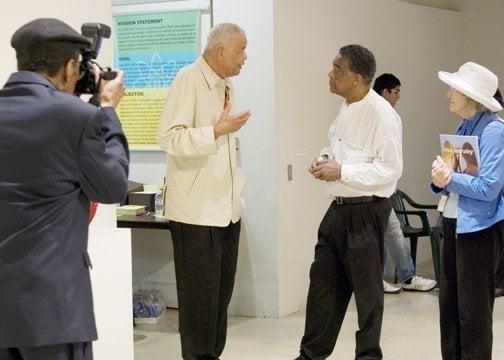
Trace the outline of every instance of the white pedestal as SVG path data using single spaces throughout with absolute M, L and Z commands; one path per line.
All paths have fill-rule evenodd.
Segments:
M 96 225 L 106 223 L 110 223 L 110 219 L 100 219 L 100 213 L 97 213 L 97 224 L 90 227 L 88 251 L 93 265 L 91 272 L 91 279 L 93 291 L 94 308 L 99 340 L 93 343 L 94 360 L 134 360 L 133 337 L 132 294 L 131 234 L 130 229 L 120 229 L 113 227 L 101 227 Z M 106 218 L 113 217 L 115 222 L 115 211 L 104 211 L 101 215 Z M 103 207 L 102 210 L 110 210 L 110 208 Z

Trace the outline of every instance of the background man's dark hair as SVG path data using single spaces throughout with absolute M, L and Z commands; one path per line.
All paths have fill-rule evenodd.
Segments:
M 16 54 L 18 70 L 21 71 L 31 71 L 39 73 L 44 73 L 51 77 L 56 75 L 59 70 L 69 61 L 72 59 L 77 60 L 83 46 L 84 45 L 66 42 L 48 42 L 43 45 L 37 46 L 29 50 L 18 51 Z
M 494 98 L 498 101 L 501 106 L 504 106 L 503 98 L 501 92 L 499 88 L 496 91 L 495 95 L 494 93 Z
M 373 86 L 373 90 L 379 94 L 381 95 L 382 91 L 386 89 L 387 90 L 391 90 L 398 86 L 402 86 L 398 78 L 392 74 L 388 73 L 384 73 L 376 78 Z
M 355 74 L 360 74 L 363 78 L 366 83 L 369 84 L 371 83 L 374 77 L 376 70 L 376 62 L 374 56 L 372 52 L 366 48 L 360 45 L 352 44 L 342 47 L 339 52 L 342 57 L 348 60 L 348 66 L 350 71 Z

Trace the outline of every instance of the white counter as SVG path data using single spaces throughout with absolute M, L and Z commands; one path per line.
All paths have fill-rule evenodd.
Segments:
M 134 360 L 133 337 L 132 294 L 131 236 L 130 229 L 120 229 L 113 227 L 103 227 L 99 217 L 97 223 L 90 227 L 88 251 L 90 255 L 93 267 L 91 271 L 91 280 L 92 284 L 95 315 L 98 333 L 98 341 L 93 343 L 94 360 Z M 113 216 L 115 221 L 115 210 L 113 214 L 108 212 L 105 217 Z

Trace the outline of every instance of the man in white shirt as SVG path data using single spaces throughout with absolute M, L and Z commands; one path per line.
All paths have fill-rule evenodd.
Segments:
M 241 208 L 241 193 L 246 182 L 236 166 L 236 140 L 234 134 L 249 120 L 250 112 L 246 111 L 232 115 L 233 87 L 230 78 L 239 74 L 246 59 L 246 37 L 244 31 L 236 24 L 224 23 L 216 26 L 211 30 L 204 53 L 196 62 L 181 69 L 178 73 L 170 89 L 159 127 L 159 145 L 168 155 L 167 186 L 165 200 L 166 216 L 170 221 L 173 244 L 179 308 L 179 327 L 181 338 L 183 358 L 187 360 L 218 359 L 225 347 L 227 320 L 227 310 L 233 290 L 239 244 Z
M 305 332 L 302 339 L 299 360 L 315 360 L 326 359 L 333 351 L 352 293 L 357 305 L 359 329 L 356 333 L 356 359 L 382 359 L 383 355 L 380 346 L 380 338 L 383 310 L 383 276 L 382 269 L 384 254 L 384 234 L 391 208 L 388 198 L 393 194 L 402 171 L 401 119 L 389 103 L 370 88 L 376 69 L 376 64 L 373 54 L 367 49 L 359 45 L 349 45 L 340 49 L 338 56 L 334 59 L 329 77 L 330 91 L 341 96 L 346 100 L 329 130 L 330 145 L 321 151 L 320 157 L 312 163 L 310 171 L 315 178 L 326 182 L 328 194 L 334 199 L 320 225 L 314 260 L 310 272 L 310 286 L 307 303 Z

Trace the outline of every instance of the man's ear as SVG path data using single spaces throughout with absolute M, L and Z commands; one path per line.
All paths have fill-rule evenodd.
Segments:
M 361 74 L 354 74 L 353 86 L 354 85 L 358 85 L 359 83 L 363 83 L 365 82 L 364 79 Z
M 72 59 L 71 59 L 65 64 L 63 74 L 63 79 L 65 82 L 66 83 L 72 79 L 75 75 L 75 72 L 78 71 L 77 65 L 76 64 L 76 60 Z
M 66 62 L 62 68 L 61 67 L 56 76 L 57 81 L 59 85 L 58 89 L 69 94 L 73 94 L 75 90 L 75 85 L 77 80 L 79 76 L 80 67 L 78 61 L 74 59 L 70 59 L 70 60 Z
M 224 58 L 224 47 L 220 46 L 222 47 L 218 47 L 216 51 L 217 57 L 219 61 L 222 61 Z

